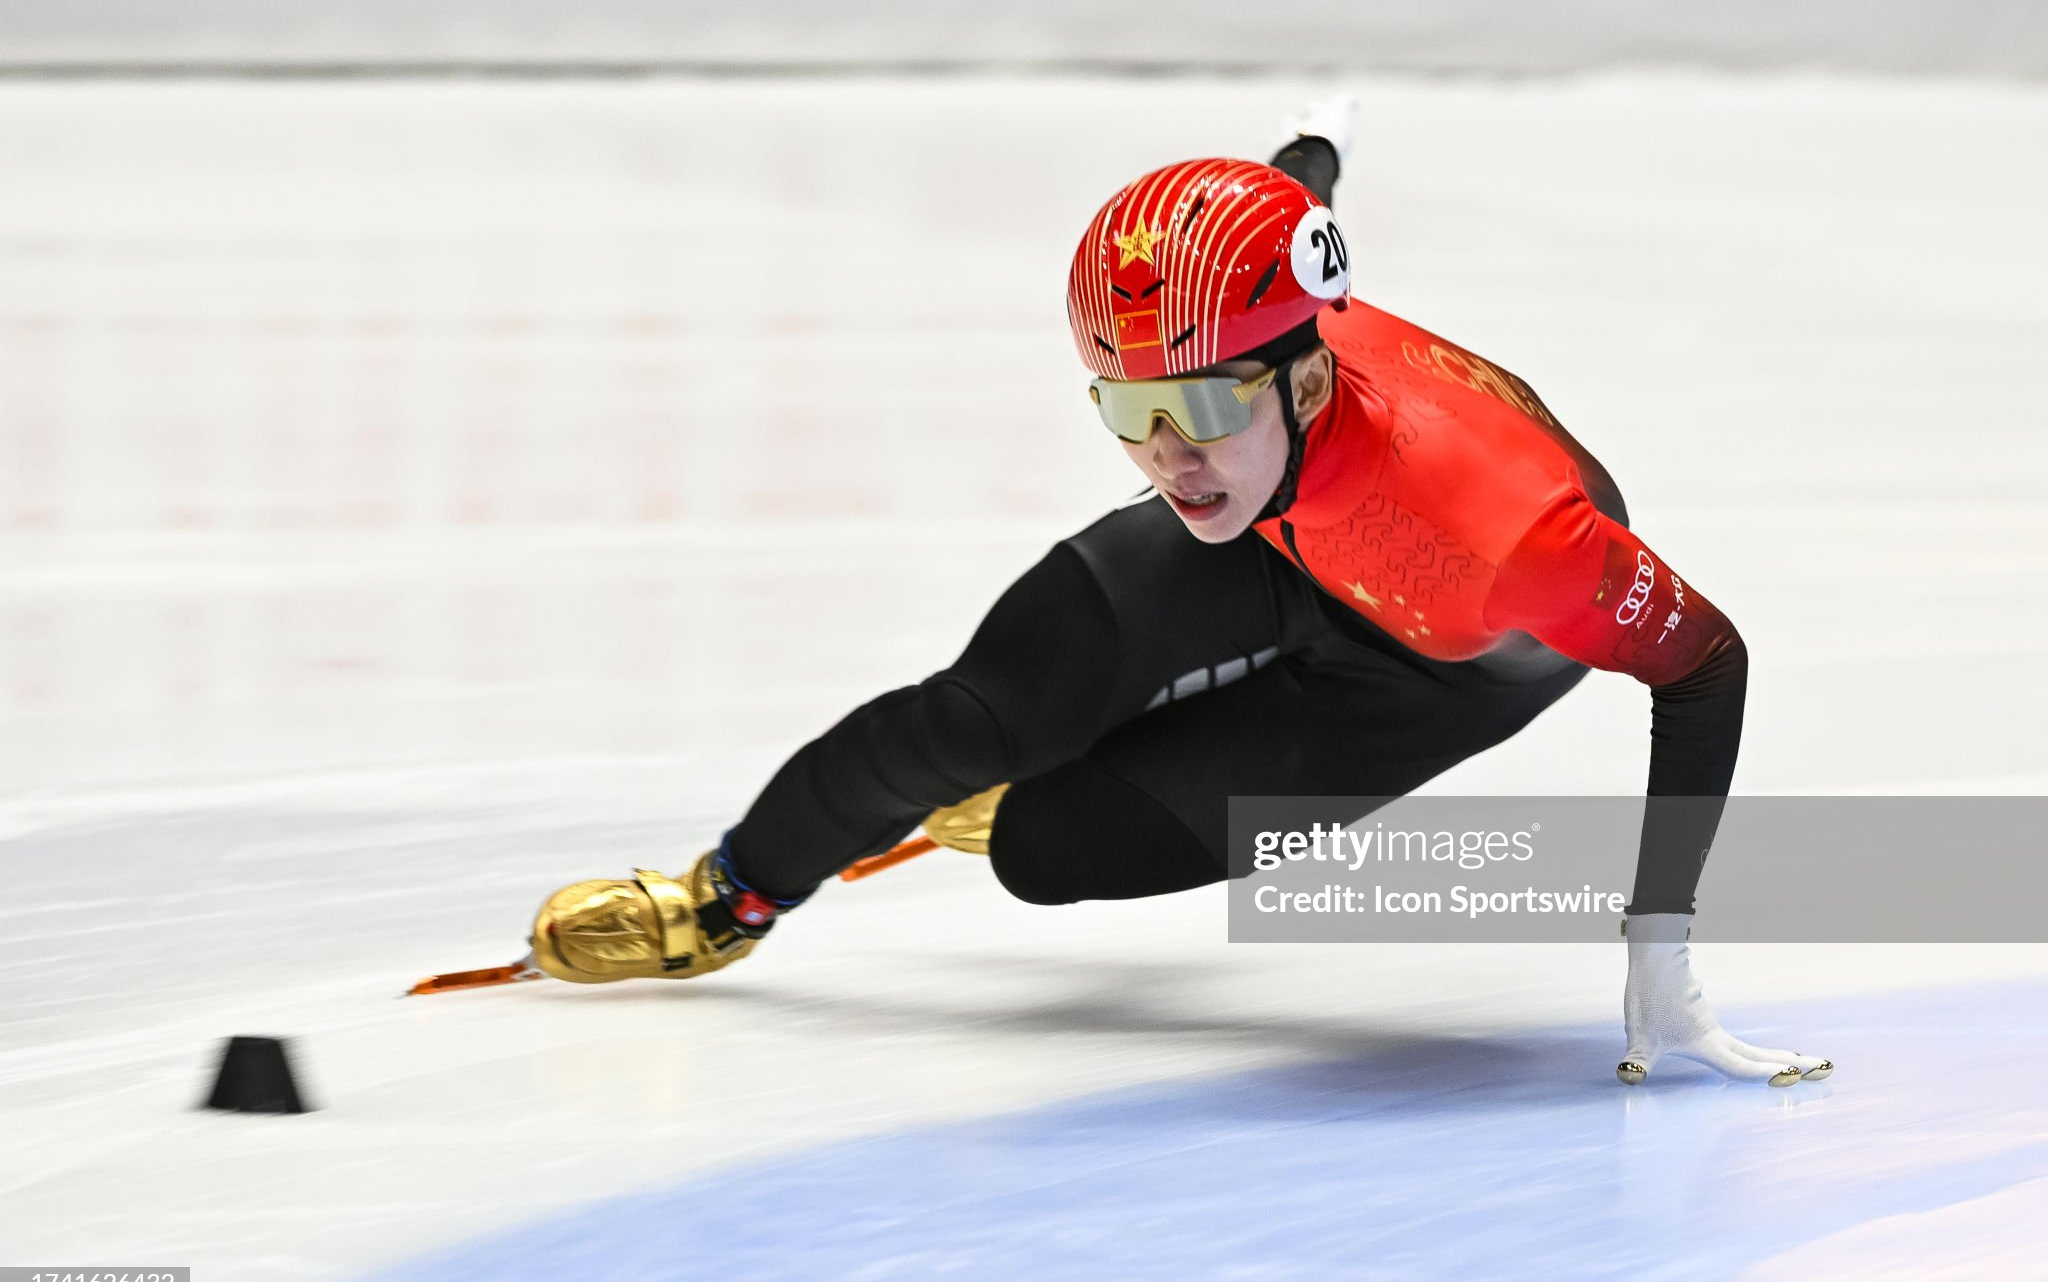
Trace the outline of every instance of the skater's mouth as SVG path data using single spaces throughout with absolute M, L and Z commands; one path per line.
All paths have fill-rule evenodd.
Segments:
M 1227 500 L 1227 493 L 1220 491 L 1201 491 L 1186 493 L 1163 489 L 1162 492 L 1179 515 L 1190 520 L 1209 520 L 1220 512 Z

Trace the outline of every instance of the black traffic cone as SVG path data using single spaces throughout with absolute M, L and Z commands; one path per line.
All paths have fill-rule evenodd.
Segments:
M 212 1091 L 204 1107 L 229 1111 L 293 1114 L 312 1111 L 303 1101 L 295 1083 L 284 1041 L 272 1037 L 234 1036 L 225 1045 Z

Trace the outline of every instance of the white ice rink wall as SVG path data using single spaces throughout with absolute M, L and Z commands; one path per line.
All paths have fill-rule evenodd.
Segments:
M 1894 73 L 2039 77 L 2048 71 L 2048 6 L 2026 0 L 1730 0 L 1720 3 L 1626 0 L 1296 0 L 1280 5 L 1208 0 L 1146 5 L 1067 0 L 978 5 L 934 0 L 765 0 L 747 4 L 667 3 L 662 0 L 444 0 L 349 0 L 320 4 L 209 0 L 173 5 L 154 0 L 8 0 L 0 5 L 0 66 L 359 68 L 423 66 L 619 68 L 665 66 L 725 71 L 850 67 L 878 69 L 1096 66 L 1127 69 L 1344 70 L 1527 74 L 1646 64 L 1721 69 L 1835 69 Z

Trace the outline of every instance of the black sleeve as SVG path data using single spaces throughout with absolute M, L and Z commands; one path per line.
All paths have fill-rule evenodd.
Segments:
M 1744 712 L 1748 659 L 1743 640 L 1731 631 L 1702 664 L 1681 679 L 1652 688 L 1652 749 L 1645 822 L 1629 913 L 1691 913 L 1704 863 L 1720 820 L 1738 754 Z

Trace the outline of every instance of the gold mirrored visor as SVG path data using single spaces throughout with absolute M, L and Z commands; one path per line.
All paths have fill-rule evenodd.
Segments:
M 1271 368 L 1242 381 L 1228 375 L 1124 381 L 1096 377 L 1090 384 L 1089 393 L 1105 424 L 1118 438 L 1142 445 L 1163 422 L 1192 444 L 1206 445 L 1248 430 L 1253 420 L 1252 402 L 1275 378 L 1277 370 Z

